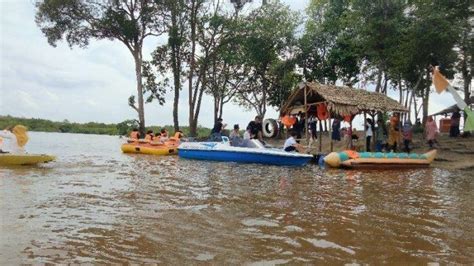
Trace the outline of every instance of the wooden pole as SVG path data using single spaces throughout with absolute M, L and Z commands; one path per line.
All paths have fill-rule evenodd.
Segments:
M 331 114 L 328 110 L 329 129 L 328 132 L 329 132 L 330 144 L 330 152 L 334 151 L 333 150 L 333 146 L 332 131 L 331 118 Z
M 367 142 L 367 133 L 366 124 L 367 120 L 366 115 L 366 111 L 364 111 L 364 118 L 363 127 L 365 134 L 364 133 L 365 139 L 365 147 L 366 145 L 365 149 L 366 153 L 368 151 L 367 148 L 368 143 Z M 369 144 L 370 146 L 370 143 Z
M 309 142 L 308 129 L 308 114 L 307 97 L 307 86 L 305 86 L 304 89 L 304 102 L 305 120 L 305 132 L 306 144 L 307 146 Z
M 319 120 L 318 118 L 319 124 L 319 152 L 323 151 L 322 150 L 322 120 Z

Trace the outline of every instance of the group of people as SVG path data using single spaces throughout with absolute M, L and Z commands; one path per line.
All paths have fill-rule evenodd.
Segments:
M 249 122 L 244 133 L 241 138 L 240 132 L 240 128 L 238 124 L 234 125 L 232 130 L 229 135 L 229 139 L 233 145 L 238 146 L 242 143 L 242 140 L 253 139 L 257 139 L 263 142 L 262 125 L 262 119 L 260 116 L 256 116 L 253 120 Z M 210 141 L 221 141 L 223 135 L 223 131 L 228 124 L 223 123 L 223 118 L 218 118 L 214 126 L 211 131 L 211 134 L 209 138 Z
M 234 125 L 232 130 L 229 135 L 229 140 L 232 146 L 242 146 L 245 140 L 256 139 L 263 143 L 262 123 L 262 119 L 260 116 L 256 116 L 253 120 L 249 122 L 242 136 L 241 135 L 240 128 L 238 124 Z M 296 151 L 297 152 L 304 152 L 304 147 L 298 143 L 297 139 L 301 138 L 301 131 L 300 133 L 297 127 L 290 130 L 290 135 L 285 142 L 283 148 L 285 151 L 290 152 Z M 212 130 L 209 139 L 211 141 L 222 141 L 223 131 L 226 126 L 222 118 L 218 118 Z M 304 131 L 304 126 L 302 128 Z
M 25 150 L 24 147 L 29 140 L 26 127 L 22 125 L 18 125 L 13 127 L 9 127 L 2 131 L 0 131 L 0 153 L 23 154 L 25 154 Z
M 139 132 L 138 128 L 134 128 L 131 132 L 129 136 L 129 141 L 138 141 L 139 139 L 144 139 L 144 141 L 151 143 L 162 143 L 169 140 L 170 138 L 168 130 L 165 128 L 162 129 L 158 132 L 154 133 L 151 129 L 147 131 L 143 138 L 142 137 Z M 175 132 L 174 138 L 180 139 L 184 136 L 181 130 L 179 130 Z
M 413 125 L 409 118 L 401 125 L 399 113 L 396 113 L 391 116 L 389 121 L 386 125 L 382 119 L 377 119 L 377 128 L 371 119 L 367 119 L 365 124 L 366 148 L 367 151 L 371 151 L 371 141 L 375 134 L 375 148 L 376 152 L 389 151 L 397 151 L 399 147 L 405 152 L 410 153 L 412 149 L 411 148 L 413 137 Z M 438 128 L 432 116 L 427 119 L 425 126 L 425 137 L 430 148 L 433 148 L 435 143 L 438 132 Z
M 407 153 L 411 152 L 411 148 L 413 137 L 413 123 L 408 119 L 402 124 L 398 113 L 394 113 L 387 124 L 382 118 L 378 119 L 376 123 L 370 118 L 366 119 L 364 126 L 365 131 L 366 151 L 371 151 L 371 144 L 373 139 L 375 138 L 375 152 L 392 151 L 396 152 L 399 149 Z M 333 141 L 341 141 L 341 135 L 343 136 L 346 148 L 349 149 L 353 148 L 353 142 L 359 140 L 358 129 L 350 127 L 341 129 L 341 120 L 337 119 L 334 119 L 332 125 L 332 132 L 331 137 Z M 436 139 L 438 132 L 438 128 L 432 116 L 427 118 L 425 126 L 425 137 L 430 148 L 434 147 L 435 143 L 437 143 Z

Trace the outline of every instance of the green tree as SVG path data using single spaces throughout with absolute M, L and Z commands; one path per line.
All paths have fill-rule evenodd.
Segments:
M 271 83 L 282 80 L 273 76 L 276 72 L 271 70 L 277 68 L 286 61 L 290 60 L 294 57 L 295 31 L 300 22 L 298 14 L 292 11 L 286 6 L 277 1 L 268 3 L 253 11 L 247 16 L 241 19 L 241 29 L 238 33 L 241 37 L 241 42 L 243 53 L 243 65 L 249 68 L 248 74 L 245 80 L 239 88 L 236 94 L 236 102 L 241 105 L 249 109 L 254 109 L 258 115 L 264 117 L 268 106 L 269 95 L 274 93 L 272 89 L 282 88 L 279 85 Z
M 165 0 L 163 1 L 165 8 L 165 23 L 168 34 L 168 42 L 165 44 L 157 46 L 155 50 L 153 51 L 151 63 L 156 66 L 157 72 L 161 78 L 166 79 L 169 74 L 170 68 L 173 79 L 173 89 L 174 93 L 173 106 L 173 117 L 174 131 L 179 130 L 179 121 L 178 117 L 179 99 L 181 88 L 182 90 L 183 79 L 186 75 L 184 64 L 186 61 L 186 57 L 189 53 L 189 41 L 187 37 L 189 33 L 188 25 L 189 27 L 189 8 L 184 0 Z
M 335 84 L 336 80 L 341 80 L 345 83 L 352 84 L 357 83 L 361 60 L 360 48 L 355 29 L 357 24 L 351 7 L 351 1 L 345 0 L 312 0 L 307 10 L 308 18 L 306 22 L 304 34 L 298 41 L 298 47 L 297 64 L 302 68 L 305 79 L 309 81 L 317 81 L 321 83 L 326 83 Z
M 142 70 L 143 58 L 142 54 L 143 42 L 148 36 L 159 36 L 164 32 L 161 1 L 142 0 L 138 1 L 133 0 L 115 1 L 89 1 L 69 0 L 65 1 L 51 0 L 42 0 L 37 3 L 36 23 L 47 38 L 50 45 L 55 46 L 58 41 L 65 39 L 70 47 L 77 46 L 85 49 L 91 39 L 102 39 L 117 40 L 124 44 L 132 55 L 135 63 L 135 71 L 137 87 L 138 106 L 134 108 L 138 113 L 140 124 L 140 131 L 144 133 L 145 127 Z

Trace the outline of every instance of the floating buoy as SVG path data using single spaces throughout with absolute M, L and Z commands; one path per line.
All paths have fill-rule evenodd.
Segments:
M 278 124 L 276 120 L 274 119 L 265 119 L 263 122 L 262 128 L 263 132 L 263 136 L 267 138 L 273 138 L 277 136 L 278 134 Z

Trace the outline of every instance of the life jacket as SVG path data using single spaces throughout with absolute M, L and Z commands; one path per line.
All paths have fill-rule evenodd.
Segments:
M 344 115 L 343 120 L 346 122 L 350 123 L 352 116 L 353 115 L 348 114 L 350 115 Z
M 130 134 L 130 139 L 139 139 L 139 132 L 137 131 L 132 131 Z
M 145 140 L 152 141 L 153 139 L 153 134 L 146 134 L 145 139 Z
M 296 117 L 292 117 L 288 115 L 285 115 L 285 116 L 281 118 L 282 123 L 286 126 L 285 127 L 289 128 L 296 123 Z
M 329 114 L 327 110 L 327 105 L 324 103 L 322 103 L 317 105 L 317 116 L 319 120 L 325 120 L 329 118 Z

